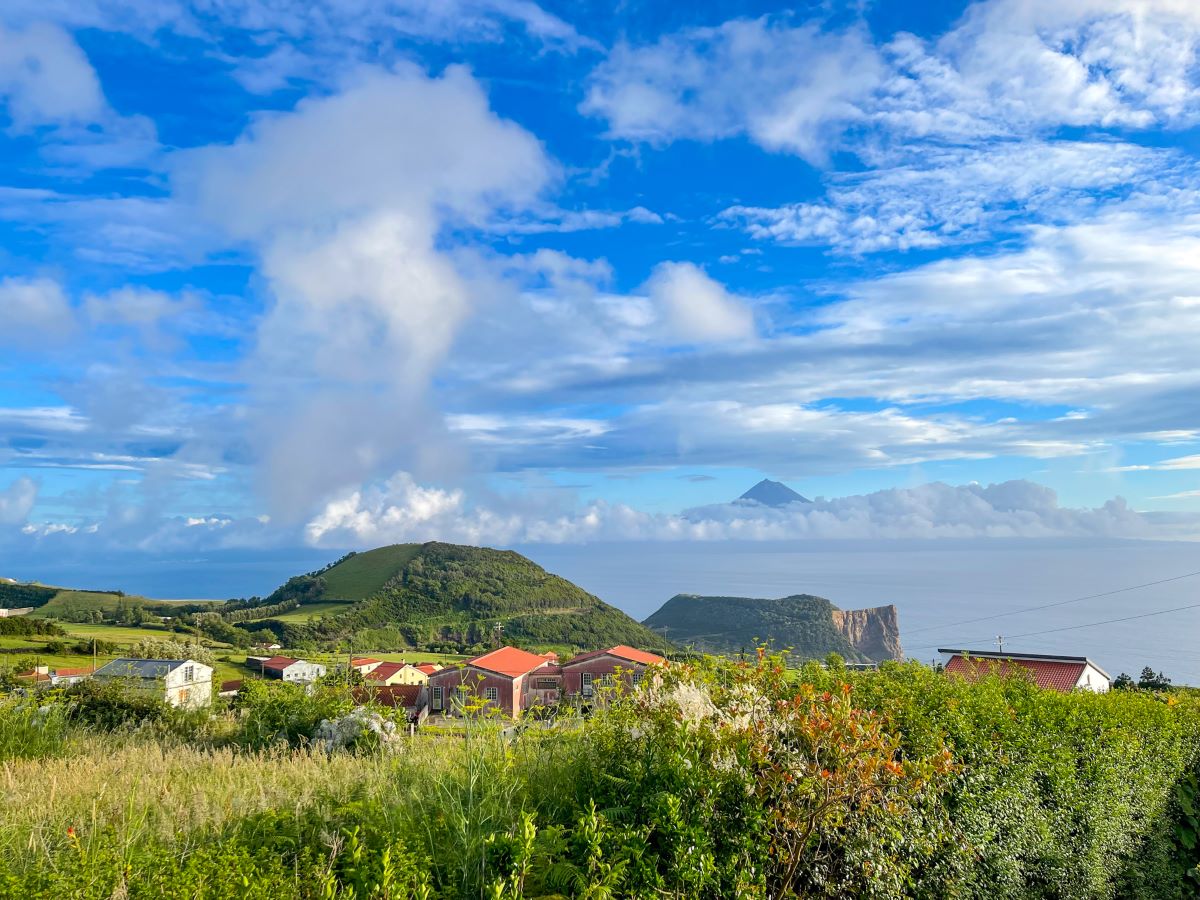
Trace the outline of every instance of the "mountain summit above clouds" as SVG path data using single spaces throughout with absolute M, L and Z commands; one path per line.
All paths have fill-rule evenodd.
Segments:
M 750 501 L 771 507 L 781 507 L 794 502 L 810 503 L 811 501 L 780 482 L 764 479 L 739 497 L 738 501 Z

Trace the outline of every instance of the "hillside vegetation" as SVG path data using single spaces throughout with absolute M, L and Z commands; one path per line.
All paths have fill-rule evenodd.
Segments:
M 336 597 L 362 599 L 341 609 L 323 606 L 324 615 L 304 622 L 292 613 L 255 621 L 253 626 L 271 628 L 285 645 L 327 644 L 390 628 L 412 647 L 444 642 L 465 647 L 485 645 L 498 639 L 525 645 L 596 648 L 621 643 L 661 649 L 670 643 L 605 602 L 514 552 L 433 542 L 421 545 L 396 545 L 350 556 L 320 574 L 290 580 L 292 593 L 304 593 L 296 612 L 302 615 L 307 605 L 325 603 Z
M 687 595 L 676 595 L 644 621 L 645 625 L 681 646 L 692 646 L 701 651 L 724 653 L 752 652 L 755 647 L 765 642 L 778 649 L 789 648 L 800 658 L 822 658 L 834 651 L 851 662 L 872 661 L 856 649 L 834 623 L 833 613 L 837 608 L 827 599 L 811 595 L 795 595 L 777 599 Z

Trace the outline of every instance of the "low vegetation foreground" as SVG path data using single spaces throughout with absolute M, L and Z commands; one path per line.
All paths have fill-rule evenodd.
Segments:
M 16 898 L 202 897 L 207 898 L 613 898 L 954 897 L 1171 898 L 1200 896 L 1196 768 L 1200 749 L 1200 704 L 1187 692 L 1132 690 L 1104 694 L 1047 692 L 1020 678 L 983 677 L 975 684 L 911 662 L 863 672 L 812 663 L 790 670 L 778 656 L 738 663 L 707 657 L 600 691 L 590 707 L 563 707 L 551 718 L 500 719 L 484 710 L 413 732 L 388 708 L 357 706 L 350 677 L 329 675 L 310 687 L 266 680 L 252 681 L 226 706 L 186 711 L 111 684 L 83 683 L 40 694 L 15 692 L 0 700 L 0 896 Z

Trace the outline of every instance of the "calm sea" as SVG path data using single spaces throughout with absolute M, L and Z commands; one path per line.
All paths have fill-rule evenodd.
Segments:
M 540 545 L 516 548 L 548 569 L 570 579 L 641 620 L 676 592 L 772 597 L 806 592 L 826 597 L 842 608 L 897 604 L 905 653 L 920 660 L 934 659 L 938 646 L 994 650 L 996 634 L 1004 634 L 1006 650 L 1088 655 L 1114 677 L 1122 670 L 1136 675 L 1147 664 L 1182 683 L 1200 684 L 1200 608 L 1113 624 L 1055 632 L 1050 630 L 1200 603 L 1200 576 L 969 625 L 958 622 L 1109 591 L 1200 571 L 1200 543 L 993 540 L 980 542 L 607 543 L 582 546 Z M 219 598 L 267 594 L 292 574 L 316 569 L 341 553 L 299 549 L 284 551 L 232 551 L 174 556 L 120 555 L 83 559 L 29 557 L 3 561 L 1 575 L 75 586 L 121 589 L 154 597 Z

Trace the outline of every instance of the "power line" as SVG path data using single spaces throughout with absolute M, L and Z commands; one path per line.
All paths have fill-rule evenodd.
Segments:
M 1200 603 L 1196 603 L 1179 607 L 1095 622 L 1048 629 L 1009 636 L 1008 640 L 1035 636 L 1123 622 L 1187 610 L 1200 609 Z M 934 644 L 911 648 L 911 650 L 920 650 L 938 646 Z M 971 641 L 968 643 L 978 643 L 981 641 Z
M 907 634 L 911 634 L 987 621 L 1009 616 L 1058 607 L 1070 604 L 1133 591 L 1194 577 L 1200 576 L 1200 570 L 1164 579 L 1085 596 L 1028 607 L 1021 609 L 950 623 L 926 626 L 907 630 Z

